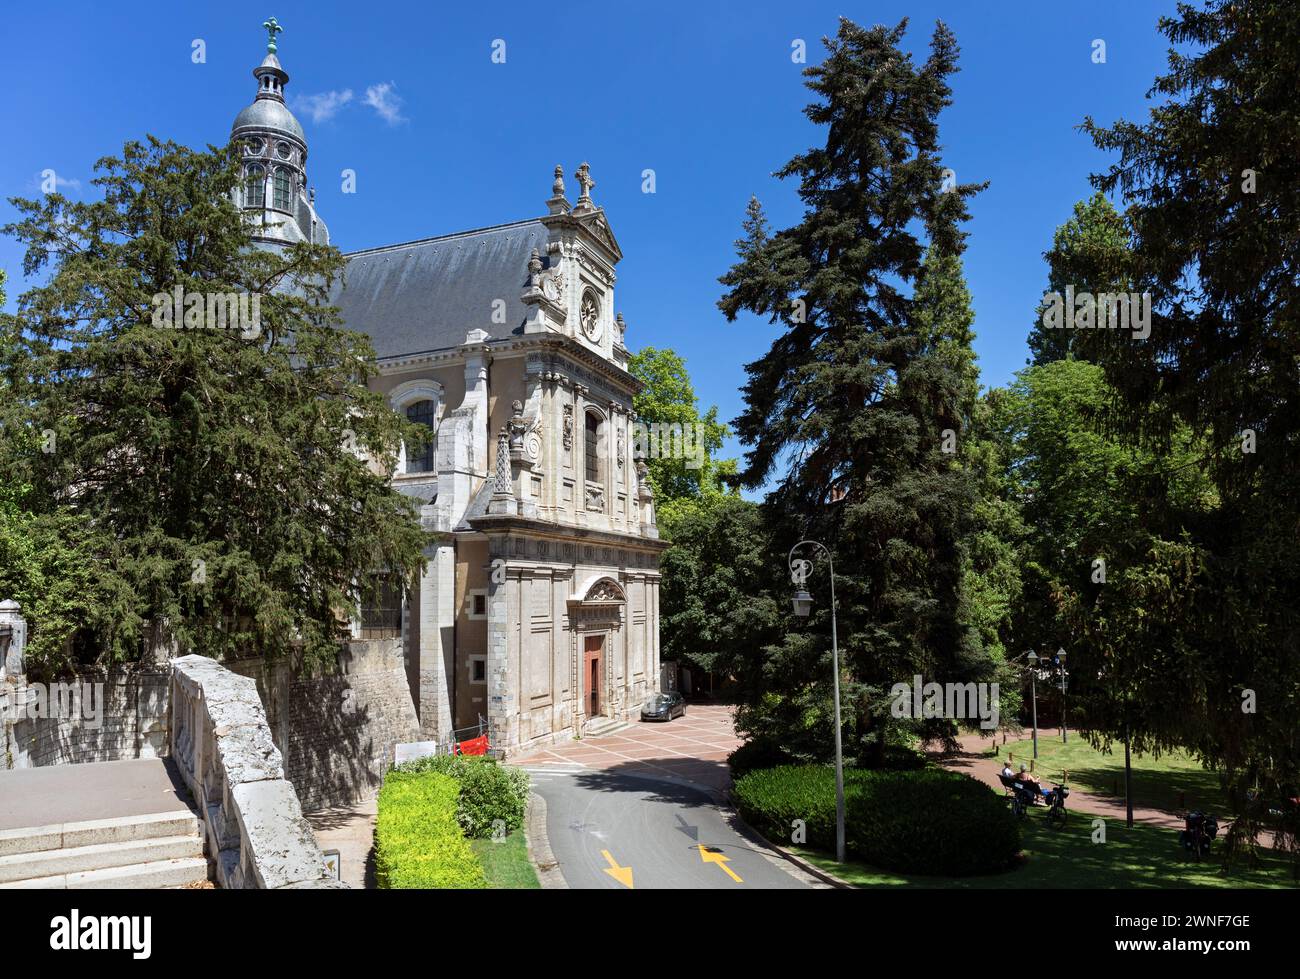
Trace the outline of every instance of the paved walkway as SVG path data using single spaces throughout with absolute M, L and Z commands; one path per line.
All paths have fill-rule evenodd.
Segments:
M 377 807 L 377 797 L 350 806 L 329 808 L 304 814 L 322 851 L 338 850 L 341 862 L 341 879 L 351 887 L 358 889 L 375 889 L 373 844 Z
M 943 767 L 968 774 L 991 786 L 1001 795 L 1005 790 L 999 779 L 1002 762 L 1006 757 L 1005 749 L 1000 747 L 1001 754 L 996 759 L 983 755 L 991 743 L 987 737 L 978 733 L 971 733 L 958 738 L 962 749 L 955 755 L 936 759 Z M 1098 796 L 1072 784 L 1066 807 L 1073 812 L 1099 816 L 1108 820 L 1126 821 L 1126 805 L 1123 797 Z M 1166 828 L 1183 829 L 1184 821 L 1180 814 L 1150 807 L 1134 805 L 1134 821 Z M 1044 786 L 1049 785 L 1052 781 L 1044 777 Z
M 69 765 L 58 765 L 0 772 L 0 830 L 6 830 L 66 823 L 175 812 L 191 812 L 188 793 L 170 763 L 158 758 Z
M 730 786 L 730 773 L 725 758 L 742 743 L 734 731 L 732 706 L 688 703 L 686 715 L 667 722 L 633 722 L 623 730 L 601 737 L 569 741 L 510 758 L 508 763 L 533 768 L 580 768 L 632 775 L 666 777 L 698 786 L 718 800 L 724 798 Z

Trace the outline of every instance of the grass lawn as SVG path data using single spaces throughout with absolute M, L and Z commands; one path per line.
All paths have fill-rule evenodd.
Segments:
M 1228 811 L 1216 773 L 1204 770 L 1199 763 L 1183 751 L 1162 754 L 1159 758 L 1134 753 L 1131 760 L 1134 804 L 1175 812 L 1187 809 L 1205 809 L 1221 817 Z M 1094 795 L 1124 797 L 1124 756 L 1122 743 L 1115 743 L 1108 755 L 1092 748 L 1083 738 L 1071 731 L 1069 744 L 1062 744 L 1058 731 L 1039 731 L 1039 758 L 1033 769 L 1042 779 L 1055 779 L 1068 770 L 1070 783 Z M 1032 738 L 998 745 L 996 754 L 986 748 L 989 759 L 1004 759 L 1013 754 L 1013 768 L 1033 760 Z
M 795 847 L 795 852 L 816 865 L 859 887 L 971 889 L 1095 888 L 1168 888 L 1191 887 L 1232 888 L 1277 888 L 1298 886 L 1290 875 L 1290 861 L 1261 849 L 1264 866 L 1256 871 L 1238 867 L 1225 875 L 1216 856 L 1198 863 L 1185 856 L 1178 845 L 1177 831 L 1137 824 L 1131 831 L 1120 822 L 1107 821 L 1107 843 L 1091 843 L 1090 819 L 1074 812 L 1067 827 L 1057 832 L 1047 828 L 1039 813 L 1031 813 L 1024 824 L 1024 864 L 1000 875 L 959 878 L 905 876 L 881 871 L 861 863 L 838 864 L 828 854 Z
M 533 867 L 528 857 L 525 832 L 521 829 L 510 834 L 500 842 L 489 839 L 471 840 L 471 846 L 483 867 L 490 887 L 494 889 L 539 889 L 540 885 Z

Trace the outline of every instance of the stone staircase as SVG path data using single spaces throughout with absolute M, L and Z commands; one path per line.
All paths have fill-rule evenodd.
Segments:
M 629 726 L 627 721 L 603 716 L 598 716 L 585 722 L 582 729 L 582 735 L 583 739 L 597 738 L 618 732 Z
M 198 818 L 188 810 L 0 830 L 0 889 L 19 888 L 76 889 L 107 888 L 160 888 L 181 887 L 208 880 L 209 874 Z

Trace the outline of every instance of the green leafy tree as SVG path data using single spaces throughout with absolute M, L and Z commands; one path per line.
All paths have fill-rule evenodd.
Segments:
M 955 182 L 941 163 L 937 117 L 951 99 L 948 78 L 957 68 L 957 43 L 945 24 L 935 26 L 928 59 L 918 67 L 900 46 L 907 25 L 866 29 L 843 19 L 825 61 L 804 71 L 816 99 L 805 112 L 823 131 L 826 142 L 794 157 L 777 175 L 797 179 L 805 213 L 797 225 L 771 234 L 761 208 L 752 201 L 719 307 L 730 320 L 747 311 L 784 328 L 765 355 L 747 367 L 744 412 L 735 424 L 741 442 L 749 447 L 740 481 L 753 488 L 777 479 L 764 511 L 778 550 L 805 535 L 822 539 L 835 550 L 840 635 L 857 739 L 872 738 L 878 758 L 888 743 L 887 690 L 918 673 L 941 682 L 974 676 L 988 664 L 976 632 L 965 618 L 962 547 L 975 501 L 974 484 L 951 444 L 965 429 L 974 402 L 968 320 L 941 309 L 959 287 L 944 271 L 963 251 L 967 200 L 981 188 Z M 829 672 L 829 595 L 824 571 L 809 578 L 818 606 L 806 629 L 793 629 L 768 654 L 774 691 L 786 690 L 796 699 Z
M 779 635 L 786 595 L 771 594 L 772 568 L 779 565 L 770 552 L 758 505 L 737 495 L 719 494 L 709 498 L 677 506 L 664 530 L 673 545 L 661 557 L 662 584 L 660 593 L 662 658 L 693 663 L 703 670 L 733 678 L 743 691 L 761 685 L 760 649 Z
M 630 358 L 629 370 L 644 386 L 634 399 L 634 409 L 642 426 L 657 426 L 659 436 L 642 448 L 652 487 L 661 508 L 670 507 L 674 501 L 697 498 L 705 494 L 722 492 L 721 477 L 735 470 L 734 461 L 715 458 L 729 432 L 726 425 L 717 420 L 718 409 L 714 405 L 702 414 L 684 359 L 671 349 L 646 346 Z M 665 454 L 677 445 L 695 451 L 688 457 L 678 458 Z M 683 432 L 681 442 L 673 442 L 673 436 L 663 433 Z
M 1002 400 L 1002 415 L 1013 449 L 1007 473 L 1010 492 L 1019 501 L 1025 530 L 1021 540 L 1021 591 L 1012 626 L 1022 652 L 1032 647 L 1046 655 L 1063 646 L 1070 655 L 1072 722 L 1101 744 L 1127 735 L 1137 750 L 1164 750 L 1184 743 L 1185 719 L 1199 655 L 1181 637 L 1179 620 L 1152 613 L 1176 600 L 1185 586 L 1186 569 L 1198 561 L 1197 551 L 1179 525 L 1192 527 L 1213 496 L 1195 464 L 1194 446 L 1186 433 L 1168 455 L 1140 450 L 1104 429 L 1112 392 L 1099 365 L 1071 359 L 1025 369 Z
M 344 263 L 336 249 L 300 244 L 283 251 L 254 248 L 244 218 L 231 201 L 241 179 L 237 146 L 200 152 L 151 138 L 97 164 L 103 199 L 83 204 L 54 193 L 38 201 L 13 199 L 20 218 L 4 230 L 26 246 L 24 272 L 48 277 L 20 298 L 17 315 L 4 317 L 6 429 L 29 450 L 9 452 L 10 473 L 26 490 L 24 505 L 35 515 L 73 514 L 93 551 L 91 573 L 110 573 L 130 590 L 129 610 L 118 609 L 114 632 L 97 621 L 97 657 L 104 660 L 176 646 L 214 656 L 299 653 L 328 661 L 368 574 L 378 568 L 409 575 L 421 562 L 422 533 L 408 502 L 390 488 L 387 474 L 401 439 L 419 436 L 367 386 L 374 354 L 366 337 L 341 329 L 327 290 Z M 216 295 L 260 300 L 260 321 L 239 331 L 196 326 L 193 319 L 160 329 L 160 297 L 176 289 L 208 306 Z
M 1153 296 L 1152 334 L 1144 342 L 1095 330 L 1083 340 L 1089 357 L 1102 365 L 1119 398 L 1113 426 L 1128 438 L 1161 452 L 1186 427 L 1203 448 L 1199 464 L 1218 496 L 1212 511 L 1192 532 L 1202 559 L 1191 566 L 1181 600 L 1164 611 L 1180 623 L 1180 641 L 1201 654 L 1194 667 L 1198 687 L 1185 712 L 1186 737 L 1225 770 L 1228 789 L 1247 817 L 1233 824 L 1233 845 L 1247 841 L 1255 814 L 1248 799 L 1275 796 L 1300 783 L 1300 736 L 1295 723 L 1300 691 L 1300 568 L 1294 559 L 1300 515 L 1300 409 L 1300 318 L 1296 270 L 1300 265 L 1300 163 L 1293 144 L 1298 121 L 1293 68 L 1300 54 L 1300 29 L 1292 5 L 1271 0 L 1211 0 L 1201 7 L 1183 4 L 1159 26 L 1172 43 L 1168 70 L 1153 83 L 1154 106 L 1144 122 L 1119 121 L 1106 128 L 1086 119 L 1084 129 L 1117 161 L 1093 181 L 1103 192 L 1122 192 L 1133 237 L 1135 280 Z

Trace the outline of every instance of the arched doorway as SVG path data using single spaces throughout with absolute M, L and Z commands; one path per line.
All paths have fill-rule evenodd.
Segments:
M 611 660 L 615 653 L 617 638 L 621 635 L 623 615 L 626 597 L 621 585 L 610 576 L 598 576 L 587 583 L 569 599 L 572 632 L 575 636 L 578 680 L 579 716 L 586 719 L 612 716 L 618 705 L 618 699 L 611 690 L 613 673 Z

